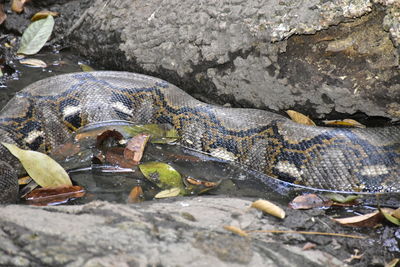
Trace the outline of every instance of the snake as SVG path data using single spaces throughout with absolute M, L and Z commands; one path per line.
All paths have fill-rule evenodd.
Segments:
M 310 126 L 297 123 L 281 115 L 263 110 L 247 108 L 233 108 L 209 104 L 199 101 L 174 85 L 158 78 L 135 73 L 114 71 L 94 71 L 73 73 L 55 76 L 35 82 L 18 92 L 0 112 L 0 142 L 15 144 L 20 148 L 49 153 L 51 149 L 69 140 L 73 134 L 84 126 L 104 121 L 121 120 L 139 124 L 148 124 L 152 123 L 167 124 L 176 129 L 179 136 L 179 144 L 190 149 L 228 160 L 234 163 L 286 182 L 313 188 L 349 192 L 400 192 L 400 126 L 357 128 L 343 128 Z M 18 187 L 17 177 L 21 167 L 18 161 L 4 146 L 0 144 L 0 203 L 9 203 L 17 201 Z

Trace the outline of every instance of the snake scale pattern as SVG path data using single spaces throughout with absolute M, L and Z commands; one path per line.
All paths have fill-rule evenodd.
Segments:
M 0 114 L 0 141 L 17 144 L 20 148 L 49 152 L 54 147 L 67 141 L 75 130 L 90 123 L 111 120 L 125 120 L 140 124 L 153 123 L 169 123 L 179 131 L 181 145 L 219 157 L 231 160 L 276 178 L 289 182 L 315 188 L 344 191 L 385 192 L 400 192 L 400 126 L 360 129 L 313 127 L 298 124 L 282 116 L 262 110 L 250 109 L 227 108 L 206 104 L 193 98 L 175 86 L 157 78 L 138 74 L 123 72 L 102 71 L 98 72 L 74 73 L 52 77 L 34 83 L 19 92 L 4 108 Z M 0 203 L 14 202 L 18 194 L 17 176 L 19 163 L 4 147 L 0 145 Z

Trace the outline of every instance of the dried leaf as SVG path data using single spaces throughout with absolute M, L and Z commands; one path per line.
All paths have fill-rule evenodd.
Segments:
M 183 194 L 184 192 L 184 187 L 181 176 L 174 168 L 169 165 L 165 163 L 159 162 L 146 162 L 138 165 L 140 170 L 147 179 L 156 184 L 159 188 L 163 189 L 174 188 L 180 188 Z
M 56 186 L 67 185 L 71 186 L 72 183 L 68 175 L 64 169 L 56 162 L 47 155 L 36 151 L 25 150 L 21 149 L 16 146 L 12 144 L 2 143 L 14 156 L 18 158 L 27 172 L 30 177 L 39 185 L 43 187 L 52 187 Z
M 350 127 L 362 128 L 366 128 L 366 126 L 362 124 L 355 120 L 351 119 L 346 119 L 342 120 L 326 120 L 322 122 L 326 125 L 328 125 Z
M 124 158 L 132 160 L 135 164 L 139 163 L 143 155 L 143 152 L 147 143 L 149 139 L 150 135 L 145 133 L 143 133 L 135 136 L 130 139 L 127 144 L 124 150 Z
M 121 166 L 119 167 L 126 168 L 131 168 L 137 165 L 133 160 L 129 159 L 127 159 L 123 156 L 124 148 L 120 147 L 114 147 L 107 149 L 105 156 L 105 161 L 111 164 Z
M 223 226 L 224 229 L 236 234 L 243 237 L 247 237 L 248 235 L 248 233 L 247 233 L 241 229 L 237 227 L 229 225 L 227 225 Z
M 33 22 L 39 20 L 44 19 L 48 16 L 52 16 L 54 17 L 59 16 L 59 12 L 50 11 L 44 10 L 46 11 L 42 11 L 38 12 L 32 16 L 31 21 Z
M 26 0 L 12 0 L 11 9 L 13 11 L 17 13 L 19 13 L 23 12 L 25 3 L 30 2 Z
M 29 58 L 31 59 L 21 59 L 20 62 L 22 64 L 31 66 L 36 67 L 46 68 L 47 66 L 47 65 L 44 61 L 37 59 Z
M 7 16 L 5 12 L 4 11 L 4 5 L 2 4 L 0 4 L 0 25 L 6 20 Z
M 128 197 L 127 203 L 136 203 L 144 201 L 144 198 L 143 191 L 141 186 L 136 186 L 134 187 L 133 187 Z
M 362 215 L 349 217 L 345 218 L 338 218 L 333 219 L 334 221 L 346 226 L 363 227 L 374 227 L 380 223 L 381 223 L 383 219 L 383 215 L 378 211 Z
M 286 113 L 288 114 L 292 121 L 302 124 L 306 125 L 315 126 L 316 124 L 308 117 L 298 112 L 291 110 L 287 110 Z
M 251 204 L 251 207 L 258 209 L 264 212 L 279 218 L 282 219 L 286 218 L 285 217 L 285 211 L 281 208 L 274 204 L 270 202 L 265 200 L 259 199 Z
M 174 197 L 180 195 L 181 190 L 182 189 L 178 187 L 175 187 L 161 191 L 153 197 L 156 198 L 165 198 Z
M 289 203 L 289 207 L 293 209 L 309 209 L 319 207 L 329 207 L 332 205 L 332 201 L 323 199 L 317 195 L 315 194 L 304 194 L 306 195 L 301 195 L 296 197 Z
M 48 16 L 46 19 L 42 19 L 31 23 L 28 27 L 24 32 L 21 41 L 20 47 L 16 53 L 21 54 L 29 55 L 36 54 L 45 44 L 51 35 L 54 25 L 54 20 L 52 16 Z
M 72 198 L 78 198 L 84 196 L 85 194 L 83 187 L 79 186 L 57 186 L 59 187 L 40 188 L 34 190 L 25 196 L 25 198 L 28 202 L 30 204 L 43 206 L 44 205 L 51 205 L 63 203 L 67 201 Z

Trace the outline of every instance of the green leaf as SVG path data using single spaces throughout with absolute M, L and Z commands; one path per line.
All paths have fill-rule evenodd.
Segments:
M 35 54 L 42 48 L 49 38 L 53 30 L 54 24 L 54 20 L 53 16 L 47 16 L 47 18 L 36 21 L 30 24 L 23 34 L 21 42 L 20 47 L 16 53 L 21 54 L 30 55 Z
M 158 162 L 145 162 L 147 163 L 139 164 L 139 168 L 145 177 L 152 182 L 156 184 L 159 188 L 163 189 L 167 189 L 175 187 L 179 188 L 184 194 L 184 185 L 182 181 L 181 175 L 172 167 L 166 163 Z
M 400 219 L 397 218 L 391 215 L 387 210 L 383 209 L 379 209 L 380 212 L 384 215 L 385 219 L 386 219 L 394 224 L 398 226 L 400 225 Z
M 324 195 L 325 196 L 330 199 L 336 202 L 341 203 L 348 203 L 353 201 L 361 197 L 358 195 L 348 195 L 344 196 L 336 193 L 329 193 Z
M 178 196 L 181 192 L 181 188 L 177 187 L 172 187 L 174 188 L 164 190 L 159 192 L 159 193 L 154 196 L 154 198 L 166 198 Z
M 39 185 L 43 187 L 49 187 L 65 185 L 72 186 L 72 183 L 68 175 L 64 169 L 55 161 L 51 158 L 45 154 L 39 152 L 21 149 L 16 146 L 12 144 L 2 143 L 15 157 L 19 159 L 25 169 L 30 177 Z

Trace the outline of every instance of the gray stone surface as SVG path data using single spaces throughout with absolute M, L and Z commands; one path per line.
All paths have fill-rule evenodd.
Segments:
M 325 252 L 316 249 L 305 251 L 301 249 L 306 239 L 299 235 L 288 234 L 278 237 L 279 241 L 268 234 L 251 234 L 250 238 L 237 236 L 223 229 L 223 225 L 233 225 L 246 230 L 263 229 L 288 229 L 283 226 L 271 226 L 279 220 L 263 214 L 255 209 L 249 209 L 251 202 L 247 200 L 212 197 L 196 197 L 192 198 L 181 198 L 174 201 L 153 202 L 131 205 L 121 205 L 102 202 L 94 202 L 81 206 L 48 207 L 42 208 L 27 206 L 0 206 L 0 266 L 144 266 L 310 266 L 343 266 L 342 261 Z
M 70 36 L 71 44 L 86 56 L 94 60 L 103 67 L 145 73 L 163 78 L 179 86 L 204 100 L 221 104 L 230 103 L 236 106 L 247 106 L 277 110 L 296 109 L 318 117 L 334 112 L 349 113 L 360 111 L 372 116 L 385 116 L 396 120 L 400 118 L 400 89 L 398 85 L 398 54 L 399 8 L 395 1 L 370 0 L 290 1 L 271 0 L 267 1 L 218 1 L 206 0 L 197 2 L 152 0 L 145 3 L 139 1 L 121 0 L 116 1 L 96 0 L 81 16 L 79 20 L 74 20 Z M 364 35 L 352 33 L 355 28 Z

